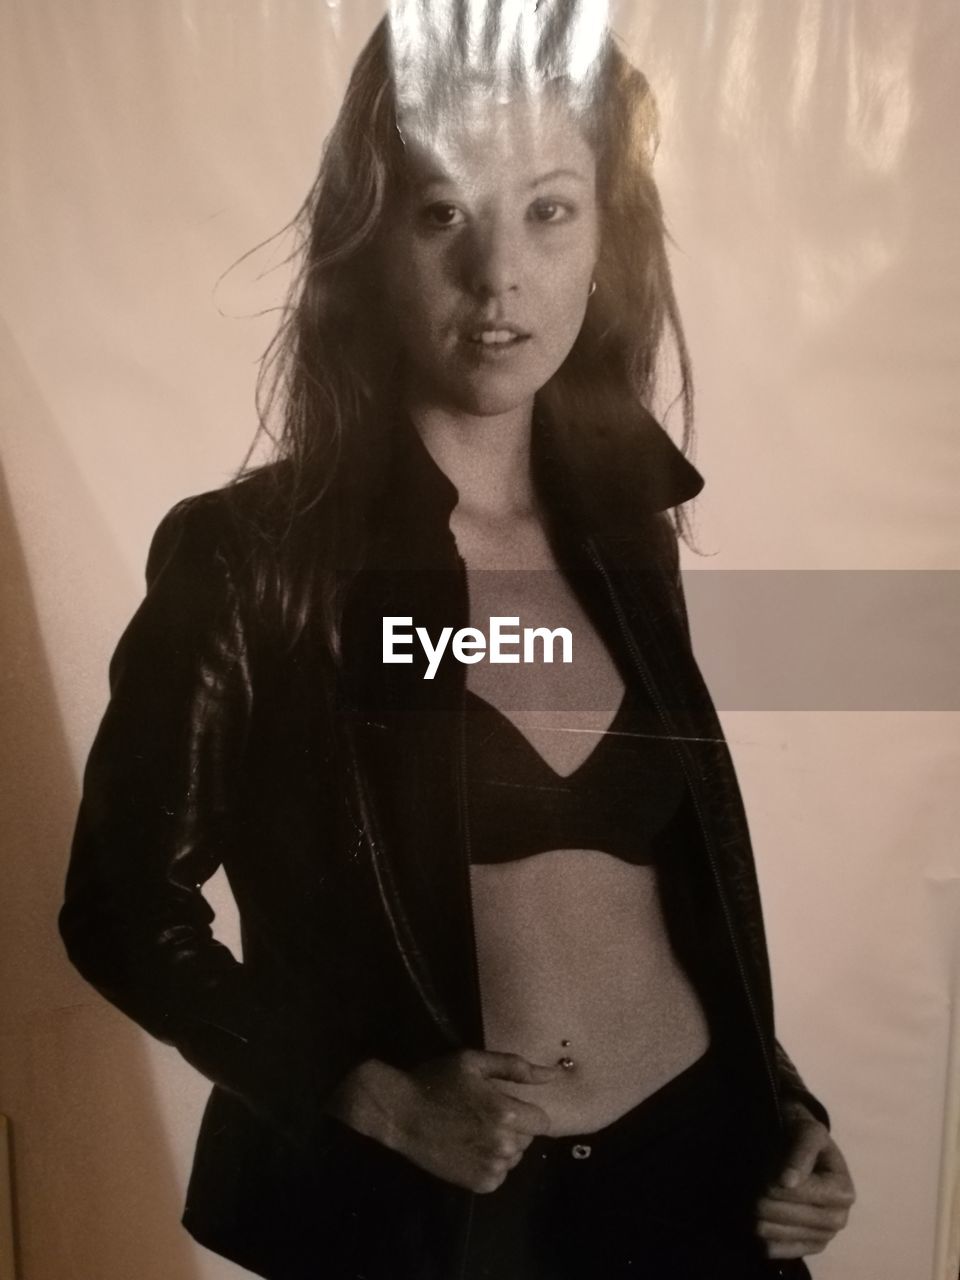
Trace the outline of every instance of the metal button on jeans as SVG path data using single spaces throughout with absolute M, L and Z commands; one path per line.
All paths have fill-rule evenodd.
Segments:
M 572 1146 L 571 1151 L 572 1157 L 577 1160 L 584 1160 L 590 1157 L 592 1150 L 591 1146 L 584 1144 L 577 1143 Z

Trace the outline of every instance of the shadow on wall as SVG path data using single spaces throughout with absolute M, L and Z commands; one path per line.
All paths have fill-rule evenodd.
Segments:
M 18 1280 L 199 1280 L 197 1250 L 180 1226 L 181 1196 L 169 1142 L 155 1095 L 143 1034 L 95 995 L 69 967 L 56 928 L 68 847 L 79 796 L 5 477 L 0 473 L 0 754 L 0 974 L 4 996 L 0 1012 L 0 1108 L 12 1121 Z M 14 418 L 24 431 L 37 425 L 38 400 L 28 418 Z

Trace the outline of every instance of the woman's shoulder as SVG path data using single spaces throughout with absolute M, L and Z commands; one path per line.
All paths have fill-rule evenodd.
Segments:
M 247 562 L 256 543 L 270 536 L 279 523 L 278 511 L 284 480 L 282 464 L 268 464 L 220 487 L 182 498 L 167 511 L 154 531 L 147 560 L 147 579 L 150 583 L 175 560 L 185 567 L 218 564 L 223 570 L 235 569 Z
M 261 466 L 220 487 L 182 498 L 166 513 L 153 535 L 146 565 L 147 594 L 183 611 L 197 626 L 230 626 L 256 638 L 261 646 L 286 645 L 290 640 L 284 595 L 291 569 L 298 566 L 296 546 L 291 543 L 291 528 L 295 523 L 295 494 L 289 465 L 282 461 Z

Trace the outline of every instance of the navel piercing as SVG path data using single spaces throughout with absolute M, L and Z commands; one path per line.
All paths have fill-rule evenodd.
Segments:
M 563 1056 L 558 1061 L 558 1065 L 563 1069 L 567 1071 L 573 1070 L 576 1064 L 574 1060 L 567 1056 Z

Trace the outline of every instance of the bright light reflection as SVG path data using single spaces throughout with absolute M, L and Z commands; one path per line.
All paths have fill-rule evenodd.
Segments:
M 552 78 L 563 77 L 588 91 L 589 78 L 607 31 L 608 0 L 401 0 L 392 0 L 389 12 L 395 76 L 401 110 L 434 109 L 453 98 L 462 86 L 482 84 L 501 101 L 509 92 L 525 91 L 534 93 Z

